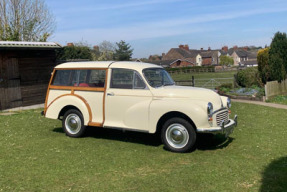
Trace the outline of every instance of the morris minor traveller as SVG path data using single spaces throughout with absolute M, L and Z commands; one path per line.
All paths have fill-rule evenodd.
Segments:
M 175 152 L 186 152 L 191 150 L 195 145 L 198 133 L 205 133 L 224 134 L 226 137 L 233 132 L 234 127 L 238 124 L 236 114 L 233 120 L 229 118 L 231 104 L 231 100 L 224 96 L 220 96 L 215 92 L 211 90 L 200 88 L 181 86 L 177 86 L 165 69 L 159 66 L 151 64 L 138 62 L 116 62 L 108 61 L 106 62 L 71 62 L 58 65 L 53 70 L 47 93 L 43 115 L 48 118 L 62 120 L 62 126 L 65 133 L 71 137 L 81 137 L 84 133 L 87 126 L 101 127 L 106 128 L 113 128 L 151 133 L 160 133 L 162 141 L 166 149 Z

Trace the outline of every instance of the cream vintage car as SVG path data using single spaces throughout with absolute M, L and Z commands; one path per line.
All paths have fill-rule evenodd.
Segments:
M 229 135 L 237 124 L 237 115 L 233 120 L 229 118 L 231 103 L 229 98 L 222 96 L 211 90 L 200 88 L 177 86 L 169 75 L 162 67 L 152 64 L 137 62 L 72 62 L 57 65 L 52 74 L 47 93 L 44 111 L 43 113 L 47 118 L 58 119 L 62 120 L 62 125 L 66 134 L 71 137 L 78 137 L 82 136 L 87 126 L 122 129 L 126 130 L 146 132 L 151 134 L 157 132 L 161 134 L 162 141 L 167 149 L 174 152 L 185 152 L 189 151 L 194 147 L 197 137 L 197 133 L 217 133 Z

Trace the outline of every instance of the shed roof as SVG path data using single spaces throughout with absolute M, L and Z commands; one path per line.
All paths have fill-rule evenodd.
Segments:
M 53 42 L 33 42 L 15 41 L 0 41 L 0 49 L 22 49 L 20 48 L 29 49 L 54 49 L 61 48 L 61 45 L 58 44 Z

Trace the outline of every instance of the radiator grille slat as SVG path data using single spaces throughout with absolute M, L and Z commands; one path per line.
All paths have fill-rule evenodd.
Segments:
M 216 122 L 219 127 L 222 121 L 223 119 L 225 123 L 228 123 L 228 111 L 223 111 L 225 112 L 221 112 L 217 114 L 216 115 Z

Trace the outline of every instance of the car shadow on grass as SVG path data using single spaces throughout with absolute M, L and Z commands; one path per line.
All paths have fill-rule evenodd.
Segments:
M 226 138 L 225 137 L 224 135 L 217 134 L 219 135 L 205 134 L 198 134 L 197 141 L 197 147 L 195 147 L 199 150 L 213 150 L 226 148 L 229 144 L 233 142 L 234 138 L 230 137 Z
M 273 161 L 266 167 L 262 173 L 262 184 L 260 188 L 260 192 L 283 192 L 287 191 L 287 156 L 283 157 L 282 157 Z
M 88 127 L 84 136 L 84 137 L 101 138 L 99 139 L 115 140 L 119 141 L 135 143 L 142 144 L 150 146 L 158 146 L 162 145 L 161 139 L 159 134 L 150 134 L 146 133 L 129 131 L 125 131 L 114 129 L 109 129 L 92 127 Z M 197 149 L 198 150 L 211 150 L 222 149 L 228 146 L 228 145 L 235 139 L 230 137 L 226 138 L 222 135 L 200 134 L 198 134 L 198 136 L 196 146 L 192 151 Z M 57 128 L 53 129 L 53 131 L 54 132 L 60 133 L 64 133 L 63 129 L 61 128 Z
M 151 146 L 159 146 L 162 144 L 160 138 L 161 137 L 157 134 L 151 134 L 139 132 L 128 131 L 124 131 L 116 129 L 109 129 L 94 127 L 87 127 L 87 129 L 84 136 L 82 137 L 88 137 L 104 139 L 110 140 L 114 140 L 126 142 L 136 143 Z M 63 129 L 61 128 L 56 128 L 52 131 L 59 133 L 64 133 Z

